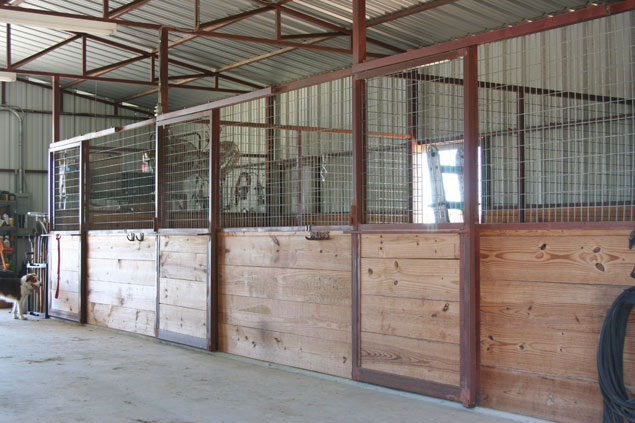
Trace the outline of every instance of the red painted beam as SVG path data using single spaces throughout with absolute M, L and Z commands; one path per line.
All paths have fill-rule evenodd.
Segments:
M 8 68 L 12 68 L 11 47 L 11 24 L 6 24 L 6 63 Z
M 117 18 L 145 4 L 150 2 L 150 0 L 136 0 L 111 11 L 108 14 L 108 18 L 112 19 Z
M 159 75 L 159 84 L 161 113 L 166 113 L 169 111 L 168 96 L 169 87 L 168 72 L 168 35 L 169 33 L 167 28 L 163 28 L 160 33 L 160 43 L 159 66 L 160 70 Z
M 53 76 L 52 79 L 52 142 L 60 141 L 60 125 L 61 103 L 61 99 L 60 76 Z

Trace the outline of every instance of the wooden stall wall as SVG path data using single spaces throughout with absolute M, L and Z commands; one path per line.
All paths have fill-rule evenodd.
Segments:
M 551 420 L 580 423 L 601 421 L 602 399 L 597 380 L 596 352 L 600 330 L 608 308 L 620 293 L 635 282 L 630 276 L 635 264 L 635 250 L 627 249 L 630 230 L 483 231 L 480 240 L 481 262 L 481 391 L 480 405 Z M 635 396 L 635 315 L 631 314 L 627 332 L 624 359 L 625 382 L 630 391 L 630 397 Z
M 52 316 L 66 318 L 76 321 L 79 321 L 80 301 L 80 235 L 61 234 L 59 241 L 59 256 L 58 253 L 58 241 L 53 233 L 49 240 L 49 282 L 48 286 L 49 304 L 49 312 Z M 59 296 L 55 299 L 55 294 L 58 287 L 58 257 L 59 259 Z
M 459 234 L 367 234 L 361 236 L 361 367 L 393 374 L 458 386 L 460 381 L 460 348 L 459 295 L 460 245 Z
M 187 236 L 172 235 L 160 237 L 159 296 L 159 334 L 161 338 L 203 348 L 207 348 L 207 327 L 208 323 L 207 314 L 208 268 L 208 236 Z
M 331 231 L 329 240 L 313 241 L 305 240 L 306 232 L 244 232 L 219 234 L 219 351 L 348 378 L 352 377 L 351 342 L 351 236 Z
M 151 336 L 155 336 L 156 284 L 156 236 L 146 236 L 143 241 L 128 241 L 126 234 L 100 235 L 89 234 L 87 240 L 87 257 L 88 276 L 87 281 L 88 297 L 88 323 L 107 327 Z

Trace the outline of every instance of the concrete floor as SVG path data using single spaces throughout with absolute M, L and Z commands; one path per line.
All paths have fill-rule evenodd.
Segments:
M 275 368 L 221 355 L 197 351 L 149 339 L 89 326 L 81 326 L 54 320 L 45 320 L 30 316 L 28 321 L 12 320 L 6 310 L 0 310 L 0 422 L 29 421 L 74 422 L 179 422 L 370 422 L 499 423 L 515 421 L 480 410 L 465 410 L 453 404 L 444 404 L 424 398 L 356 383 Z

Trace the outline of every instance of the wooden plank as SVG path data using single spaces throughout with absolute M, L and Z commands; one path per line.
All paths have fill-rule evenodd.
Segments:
M 247 297 L 222 295 L 219 299 L 219 319 L 221 323 L 261 330 L 269 330 L 289 334 L 293 334 L 321 339 L 326 343 L 332 341 L 351 343 L 351 316 L 350 307 L 296 302 Z
M 153 237 L 148 237 L 142 241 L 130 241 L 126 238 L 126 234 L 119 234 L 115 235 L 88 235 L 87 246 L 88 244 L 87 256 L 90 258 L 102 258 L 136 260 L 149 260 L 154 261 L 156 258 L 156 244 Z
M 629 250 L 627 238 L 619 236 L 594 236 L 584 237 L 550 236 L 524 237 L 500 236 L 502 237 L 482 237 L 480 246 L 481 260 L 481 279 L 581 283 L 631 286 L 630 273 L 635 265 L 635 250 Z
M 159 315 L 159 327 L 170 332 L 178 333 L 200 338 L 206 338 L 207 329 L 206 328 L 206 311 L 180 307 L 161 303 Z
M 170 305 L 183 307 L 200 310 L 206 310 L 207 306 L 206 302 L 207 288 L 206 282 L 194 281 L 187 281 L 175 279 L 160 278 L 160 288 L 161 292 L 160 299 L 160 303 Z
M 599 334 L 579 331 L 550 329 L 528 325 L 526 321 L 518 320 L 509 320 L 507 325 L 492 325 L 487 321 L 481 321 L 481 363 L 485 365 L 496 366 L 563 376 L 585 378 L 591 380 L 597 380 L 596 354 Z M 627 331 L 626 341 L 624 351 L 624 373 L 627 377 L 627 383 L 634 383 L 629 380 L 635 373 L 628 369 L 635 369 L 635 327 L 631 324 Z
M 457 302 L 377 296 L 363 295 L 361 301 L 361 331 L 411 338 L 454 343 L 458 344 L 460 337 L 459 314 L 459 303 Z
M 59 296 L 56 300 L 55 295 L 55 290 L 50 291 L 51 301 L 51 309 L 74 313 L 77 313 L 79 309 L 79 294 L 75 292 L 64 291 L 60 289 Z
M 459 234 L 383 234 L 379 235 L 369 234 L 362 234 L 361 239 L 361 256 L 367 258 L 434 258 L 438 259 L 443 258 L 456 259 L 460 258 L 459 245 Z
M 491 325 L 507 326 L 510 321 L 517 321 L 532 327 L 560 330 L 570 330 L 599 334 L 608 309 L 618 295 L 623 292 L 623 288 L 605 285 L 589 285 L 511 281 L 481 280 L 480 292 L 481 320 Z M 635 313 L 631 313 L 629 323 L 635 325 Z
M 60 257 L 60 266 L 61 272 L 70 271 L 78 271 L 79 267 L 79 251 L 74 249 L 68 250 L 62 249 Z M 57 251 L 51 253 L 50 269 L 51 274 L 56 276 L 57 272 L 58 256 Z
M 459 301 L 459 260 L 453 260 L 389 259 L 366 258 L 361 260 L 361 287 L 362 295 L 376 295 L 394 297 L 455 301 Z
M 96 280 L 106 282 L 110 282 L 127 283 L 141 285 L 156 286 L 156 267 L 154 261 L 139 261 L 116 259 L 100 259 L 92 258 L 88 260 L 88 276 L 89 282 Z
M 60 287 L 60 291 L 73 292 L 79 292 L 79 271 L 70 272 L 72 271 L 65 271 L 61 272 L 59 281 Z M 57 287 L 58 282 L 56 273 L 51 274 L 51 280 L 49 285 L 50 291 L 54 293 Z
M 595 423 L 602 421 L 602 399 L 599 385 L 595 382 L 547 375 L 486 366 L 481 366 L 481 406 L 522 414 L 539 418 L 568 423 Z M 631 388 L 629 398 L 635 397 L 635 389 Z
M 150 336 L 154 336 L 155 316 L 155 312 L 139 310 L 120 306 L 103 304 L 89 303 L 88 314 L 88 323 L 91 324 Z
M 160 252 L 160 277 L 165 278 L 199 281 L 203 282 L 207 281 L 207 275 L 208 259 L 207 254 L 164 252 Z
M 459 374 L 460 368 L 460 350 L 458 344 L 429 341 L 365 332 L 361 332 L 361 363 L 363 368 L 370 369 L 437 382 L 453 385 L 458 385 L 460 380 Z
M 207 254 L 208 240 L 208 236 L 196 236 L 162 235 L 160 238 L 160 252 L 184 252 L 202 254 Z
M 343 271 L 327 271 L 300 269 L 288 269 L 253 267 L 224 265 L 219 267 L 219 294 L 246 296 L 257 298 L 263 298 L 319 304 L 326 304 L 350 306 L 351 302 L 351 273 Z
M 630 229 L 623 229 L 618 228 L 614 229 L 607 228 L 597 229 L 544 229 L 538 230 L 534 229 L 530 230 L 508 229 L 488 229 L 487 226 L 480 226 L 479 234 L 481 237 L 492 236 L 519 237 L 542 237 L 546 236 L 550 237 L 567 236 L 581 236 L 585 237 L 594 236 L 611 236 L 626 237 L 627 240 L 631 231 Z
M 273 331 L 239 327 L 225 324 L 219 324 L 219 351 L 270 362 L 309 370 L 347 378 L 351 378 L 352 368 L 350 352 L 350 343 L 333 341 L 326 343 L 317 338 L 281 333 Z
M 88 302 L 103 304 L 122 306 L 138 310 L 155 311 L 156 307 L 156 290 L 153 286 L 145 285 L 140 285 L 90 280 L 88 286 Z
M 303 269 L 351 271 L 351 242 L 350 235 L 331 235 L 330 240 L 318 241 L 310 241 L 305 239 L 306 234 L 296 235 L 284 232 L 263 234 L 250 232 L 249 235 L 236 236 L 232 233 L 225 233 L 219 234 L 219 263 L 229 265 Z

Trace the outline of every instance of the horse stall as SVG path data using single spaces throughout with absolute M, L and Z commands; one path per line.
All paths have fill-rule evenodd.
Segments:
M 163 114 L 146 121 L 53 143 L 50 153 L 50 211 L 54 229 L 50 249 L 50 315 L 188 345 L 441 398 L 561 422 L 599 422 L 603 407 L 596 366 L 598 338 L 608 307 L 632 283 L 635 252 L 628 247 L 635 220 L 635 131 L 633 89 L 633 11 L 564 26 L 544 24 L 523 34 L 499 33 L 378 59 L 323 76 Z M 635 392 L 635 317 L 631 315 L 624 350 L 624 381 L 631 398 Z

